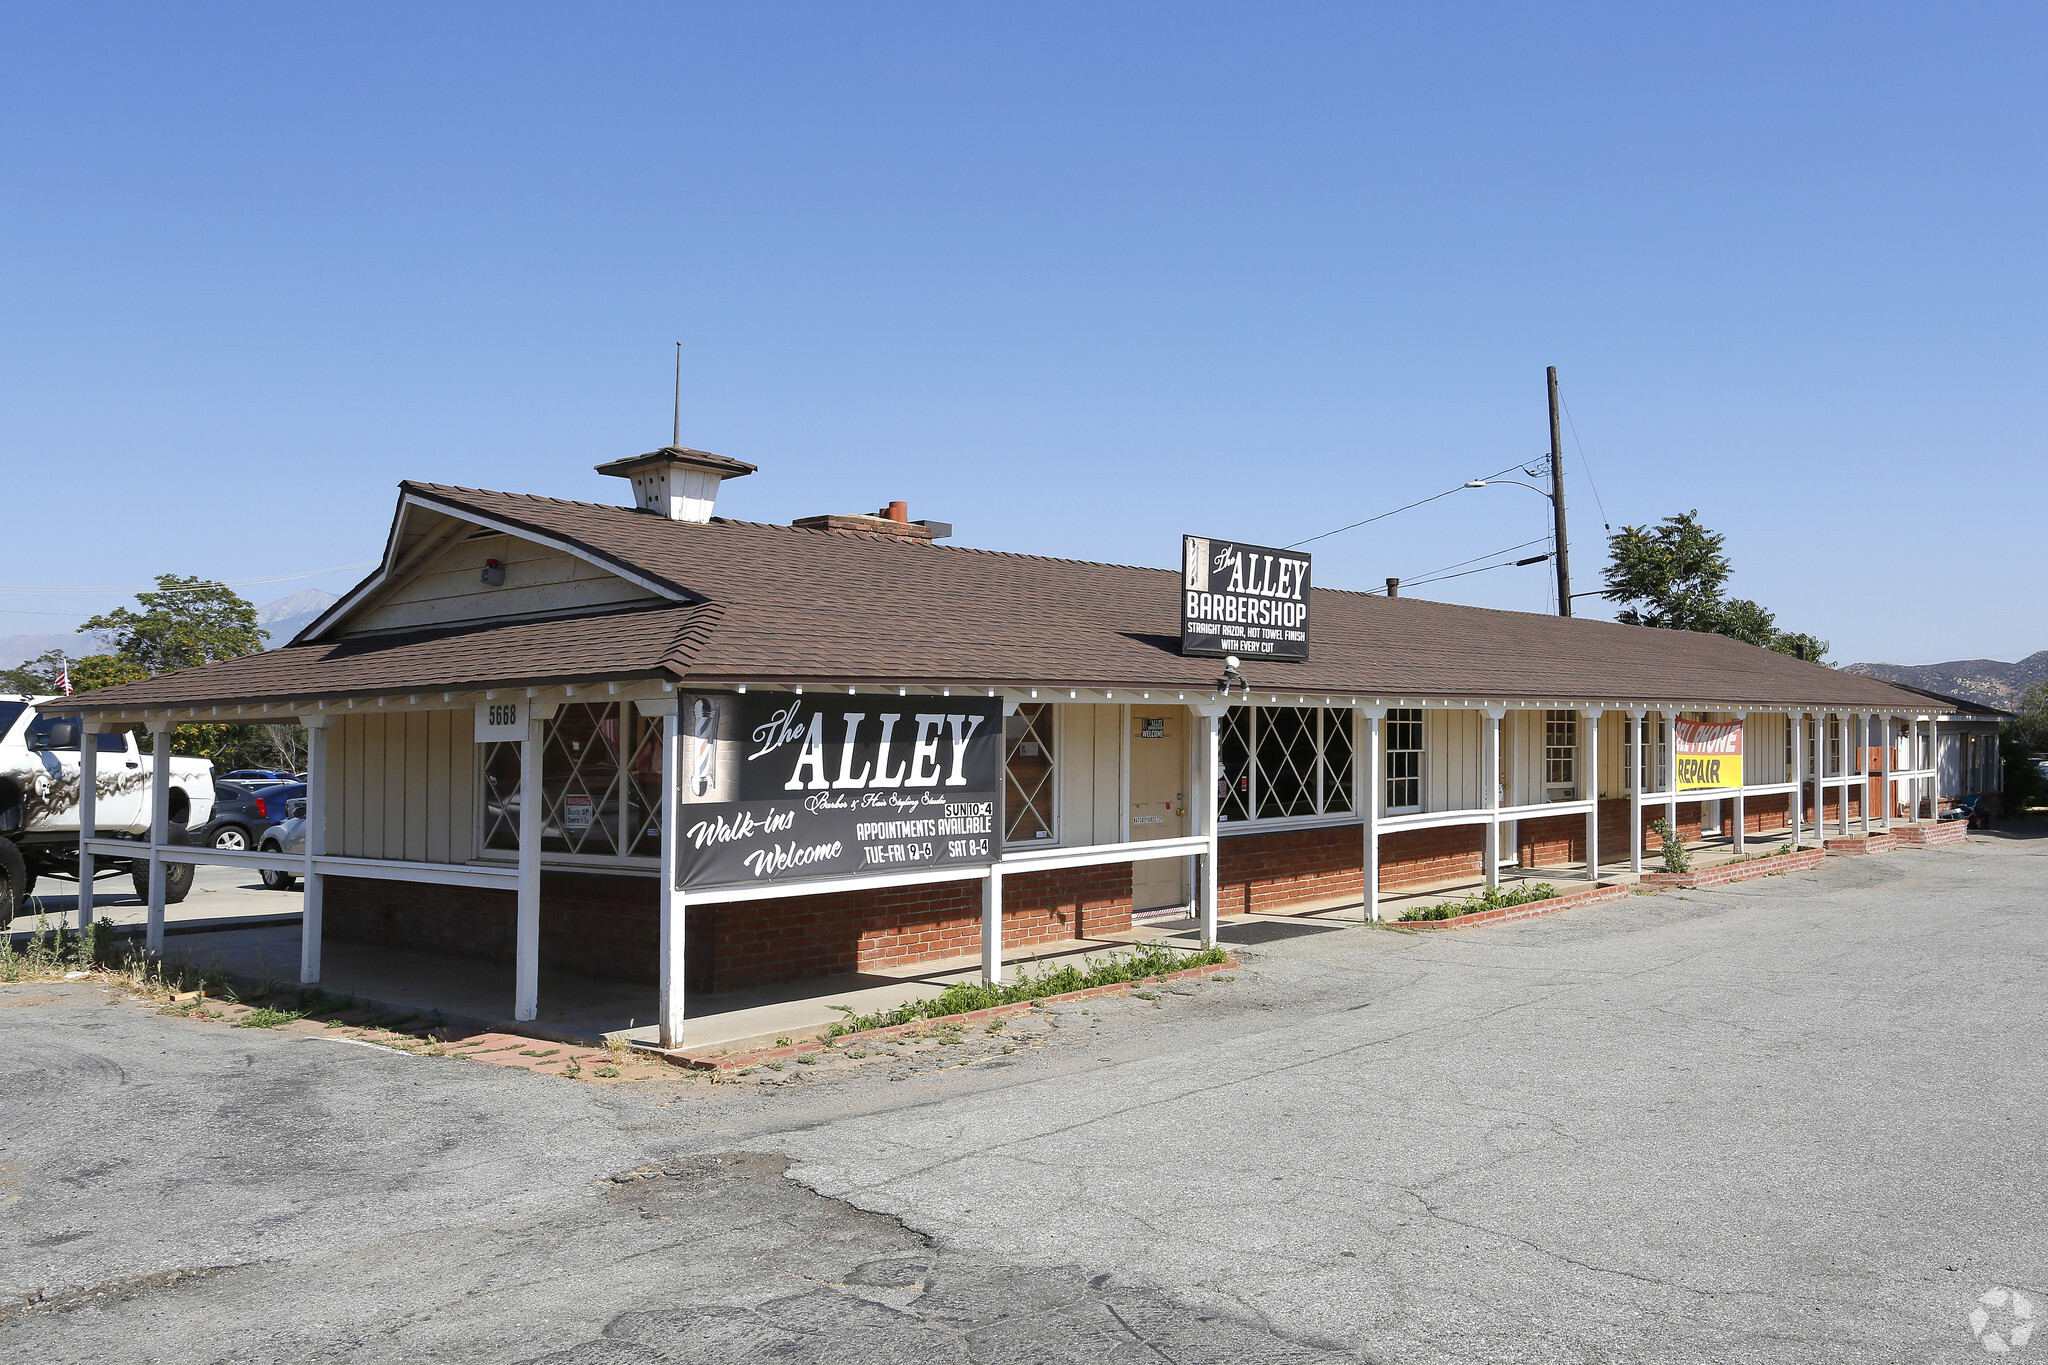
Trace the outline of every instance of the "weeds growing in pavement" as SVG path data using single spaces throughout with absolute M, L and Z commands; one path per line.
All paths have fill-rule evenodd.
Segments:
M 1510 892 L 1491 887 L 1474 892 L 1459 900 L 1441 902 L 1435 905 L 1412 907 L 1402 913 L 1398 922 L 1426 922 L 1447 920 L 1485 911 L 1522 905 L 1555 898 L 1561 893 L 1549 883 L 1522 884 Z
M 1186 953 L 1157 943 L 1136 945 L 1130 951 L 1113 953 L 1079 966 L 1068 964 L 1036 974 L 1022 973 L 1015 984 L 990 986 L 975 982 L 955 982 L 936 997 L 912 1001 L 893 1009 L 866 1016 L 851 1013 L 828 1030 L 828 1037 L 976 1011 L 1101 986 L 1129 982 L 1224 961 L 1227 955 L 1220 947 Z
M 1651 826 L 1651 831 L 1660 838 L 1660 853 L 1667 873 L 1681 874 L 1691 870 L 1691 857 L 1668 820 L 1660 819 Z
M 272 1028 L 304 1018 L 304 1011 L 288 1011 L 265 1006 L 256 1008 L 235 1023 L 233 1027 L 252 1028 Z

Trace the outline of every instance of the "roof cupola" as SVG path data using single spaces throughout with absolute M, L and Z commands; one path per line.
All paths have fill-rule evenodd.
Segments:
M 757 466 L 712 453 L 674 445 L 641 455 L 613 461 L 594 467 L 601 474 L 628 479 L 633 486 L 635 506 L 670 520 L 703 523 L 712 518 L 721 481 L 755 472 Z

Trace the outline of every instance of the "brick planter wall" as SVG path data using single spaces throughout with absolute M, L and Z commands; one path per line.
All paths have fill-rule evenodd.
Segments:
M 1847 854 L 1851 855 L 1889 851 L 1896 847 L 1896 837 L 1890 834 L 1874 832 L 1866 838 L 1858 833 L 1847 837 L 1831 836 L 1825 839 L 1824 846 L 1829 854 Z
M 1929 825 L 1919 825 L 1894 830 L 1895 843 L 1902 847 L 1926 847 L 1959 844 L 1964 842 L 1967 832 L 1967 821 L 1956 820 Z
M 1826 855 L 1821 849 L 1809 849 L 1782 855 L 1760 857 L 1747 861 L 1684 873 L 1644 873 L 1640 879 L 1642 884 L 1697 889 L 1719 886 L 1755 878 L 1814 868 L 1822 863 Z

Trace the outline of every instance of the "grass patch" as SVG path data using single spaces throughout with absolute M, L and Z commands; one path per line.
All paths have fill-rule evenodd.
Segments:
M 920 1019 L 934 1019 L 1096 987 L 1133 981 L 1224 961 L 1227 955 L 1220 947 L 1186 953 L 1159 944 L 1138 945 L 1127 952 L 1111 953 L 1083 967 L 1068 964 L 1036 974 L 1022 973 L 1015 984 L 989 986 L 974 982 L 953 983 L 938 996 L 909 1002 L 898 1008 L 869 1015 L 851 1014 L 828 1030 L 828 1036 L 908 1024 Z
M 304 1017 L 304 1012 L 283 1010 L 265 1006 L 253 1009 L 241 1019 L 235 1022 L 234 1027 L 245 1028 L 274 1028 L 297 1020 Z
M 1546 883 L 1522 884 L 1512 891 L 1489 888 L 1474 892 L 1459 900 L 1441 902 L 1434 905 L 1412 907 L 1402 913 L 1398 922 L 1430 922 L 1447 920 L 1485 911 L 1522 905 L 1557 898 L 1560 894 L 1553 885 Z

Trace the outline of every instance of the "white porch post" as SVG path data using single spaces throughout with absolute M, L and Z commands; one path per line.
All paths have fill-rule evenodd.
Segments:
M 686 894 L 678 885 L 677 850 L 681 821 L 679 786 L 691 766 L 686 757 L 679 702 L 669 702 L 662 717 L 662 777 L 659 954 L 659 1046 L 664 1049 L 681 1048 L 684 1043 L 686 1004 Z
M 1586 738 L 1581 750 L 1585 776 L 1582 787 L 1593 806 L 1587 817 L 1586 838 L 1588 880 L 1597 883 L 1599 878 L 1600 769 L 1599 762 L 1599 740 L 1601 719 L 1604 713 L 1601 708 L 1584 708 L 1581 713 L 1586 723 Z
M 543 788 L 544 720 L 529 713 L 526 734 L 520 746 L 521 769 L 517 909 L 515 936 L 515 985 L 514 1020 L 530 1021 L 537 1017 L 539 920 L 540 916 L 541 849 L 543 825 Z
M 1838 833 L 1840 837 L 1848 837 L 1850 829 L 1847 798 L 1850 786 L 1849 782 L 1854 766 L 1851 760 L 1848 716 L 1844 713 L 1838 713 L 1836 718 L 1839 725 L 1841 760 L 1838 766 L 1841 782 L 1838 792 Z
M 1743 779 L 1732 800 L 1733 815 L 1732 847 L 1736 855 L 1741 856 L 1745 852 L 1746 810 L 1745 790 L 1748 784 L 1748 772 L 1745 764 Z M 1748 711 L 1738 711 L 1733 713 L 1738 724 L 1743 727 L 1742 740 L 1746 758 L 1750 749 L 1747 732 Z
M 1220 719 L 1227 706 L 1205 705 L 1195 708 L 1199 763 L 1194 792 L 1200 803 L 1198 833 L 1207 839 L 1207 847 L 1201 855 L 1197 913 L 1201 943 L 1205 948 L 1217 945 L 1219 928 L 1219 880 L 1218 865 L 1220 817 L 1220 802 L 1218 788 L 1220 765 Z
M 81 934 L 92 925 L 94 915 L 95 858 L 87 843 L 96 837 L 96 805 L 98 772 L 97 749 L 102 723 L 95 721 L 81 722 L 80 742 L 81 746 L 79 799 L 78 895 L 77 928 Z
M 1387 708 L 1379 705 L 1359 708 L 1365 719 L 1364 733 L 1365 761 L 1362 766 L 1363 786 L 1356 799 L 1363 821 L 1363 865 L 1362 900 L 1365 920 L 1376 923 L 1380 918 L 1379 902 L 1380 894 L 1379 811 L 1383 799 L 1383 774 L 1382 731 Z
M 982 888 L 982 982 L 991 986 L 1002 984 L 1004 980 L 1001 871 L 999 866 L 991 864 Z
M 1627 757 L 1633 771 L 1629 775 L 1630 797 L 1630 871 L 1640 875 L 1643 869 L 1643 827 L 1642 820 L 1647 770 L 1646 711 L 1638 709 L 1626 712 L 1634 737 L 1633 753 Z
M 1804 712 L 1787 714 L 1785 721 L 1790 737 L 1791 769 L 1786 778 L 1795 786 L 1788 802 L 1790 817 L 1792 847 L 1796 850 L 1801 843 L 1804 791 L 1803 756 L 1805 747 Z
M 169 842 L 168 815 L 172 723 L 167 713 L 163 718 L 149 721 L 152 761 L 151 786 L 150 855 L 148 882 L 148 903 L 145 944 L 147 953 L 159 958 L 163 952 L 167 866 L 161 851 Z
M 1487 707 L 1484 765 L 1484 792 L 1489 819 L 1486 824 L 1483 856 L 1485 885 L 1490 889 L 1497 889 L 1499 882 L 1498 866 L 1500 859 L 1501 823 L 1499 813 L 1501 806 L 1501 724 L 1505 714 L 1505 707 Z
M 1854 717 L 1856 724 L 1856 768 L 1859 815 L 1859 821 L 1862 835 L 1867 838 L 1872 830 L 1871 807 L 1868 778 L 1869 774 L 1868 757 L 1870 725 L 1870 717 L 1864 713 L 1859 713 Z
M 1681 842 L 1678 830 L 1678 802 L 1675 778 L 1676 736 L 1675 725 L 1680 713 L 1673 711 L 1660 712 L 1660 733 L 1666 751 L 1674 759 L 1668 766 L 1660 765 L 1659 770 L 1666 807 L 1665 818 L 1671 829 L 1673 839 Z
M 1940 816 L 1941 781 L 1938 733 L 1938 722 L 1935 716 L 1930 714 L 1927 727 L 1928 759 L 1929 821 L 1938 821 Z
M 300 983 L 315 984 L 322 978 L 324 874 L 316 870 L 316 859 L 326 855 L 327 809 L 326 797 L 329 729 L 334 718 L 324 714 L 310 714 L 300 718 L 307 732 L 307 786 L 305 810 Z
M 1889 713 L 1879 717 L 1883 747 L 1881 757 L 1881 788 L 1883 795 L 1881 815 L 1883 829 L 1887 832 L 1892 831 L 1895 800 L 1893 772 L 1894 728 L 1895 717 Z

